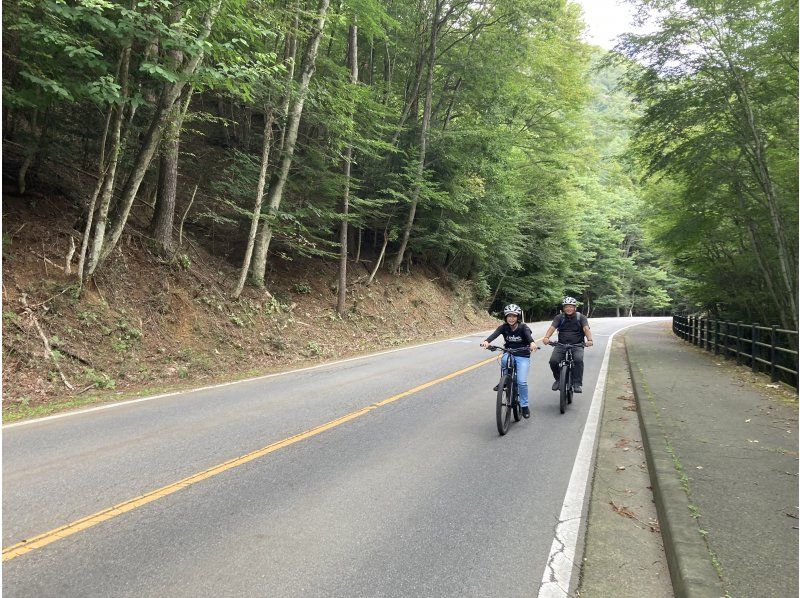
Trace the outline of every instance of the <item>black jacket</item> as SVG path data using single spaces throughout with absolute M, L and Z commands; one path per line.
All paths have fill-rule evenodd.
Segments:
M 505 347 L 511 349 L 526 349 L 514 353 L 518 356 L 530 357 L 530 345 L 533 341 L 532 332 L 526 323 L 518 323 L 516 330 L 512 330 L 510 325 L 505 321 L 488 337 L 485 340 L 490 343 L 496 338 L 502 334 L 505 342 Z

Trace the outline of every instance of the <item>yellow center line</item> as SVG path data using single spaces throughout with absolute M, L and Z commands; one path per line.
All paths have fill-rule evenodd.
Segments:
M 23 541 L 3 549 L 2 561 L 5 562 L 21 555 L 43 547 L 60 539 L 65 538 L 176 492 L 199 482 L 306 439 L 315 436 L 366 414 L 373 410 L 465 373 L 494 361 L 498 358 L 493 357 L 478 363 L 398 394 L 318 426 L 279 441 L 239 457 L 232 459 L 168 485 L 131 499 L 78 520 Z

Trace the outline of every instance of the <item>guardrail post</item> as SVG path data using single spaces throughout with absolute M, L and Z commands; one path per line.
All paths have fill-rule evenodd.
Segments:
M 705 347 L 707 351 L 711 351 L 711 320 L 707 318 L 705 321 L 705 331 L 706 329 L 705 340 L 706 342 Z
M 700 345 L 699 345 L 701 349 L 705 348 L 707 340 L 706 328 L 707 326 L 707 318 L 701 318 L 700 321 Z
M 759 336 L 758 323 L 752 324 L 751 347 L 751 369 L 755 374 L 758 370 L 758 364 L 757 360 L 758 354 L 758 342 Z
M 726 359 L 730 359 L 732 350 L 731 347 L 731 322 L 725 321 L 725 355 Z
M 736 325 L 736 364 L 739 365 L 741 364 L 741 329 L 742 323 L 740 320 Z
M 771 325 L 770 356 L 770 377 L 772 382 L 778 382 L 778 371 L 776 367 L 776 344 L 778 325 Z
M 714 335 L 714 351 L 715 355 L 719 355 L 719 342 L 720 328 L 720 324 L 719 320 L 714 320 L 714 327 L 715 330 Z

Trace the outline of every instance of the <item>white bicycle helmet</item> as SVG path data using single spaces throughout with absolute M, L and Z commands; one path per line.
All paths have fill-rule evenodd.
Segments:
M 522 309 L 518 305 L 514 304 L 510 304 L 505 306 L 503 310 L 503 318 L 505 319 L 508 315 L 513 314 L 517 316 L 521 321 L 522 317 Z
M 577 307 L 578 303 L 576 299 L 575 298 L 570 296 L 566 296 L 562 301 L 562 306 L 567 305 L 572 305 Z

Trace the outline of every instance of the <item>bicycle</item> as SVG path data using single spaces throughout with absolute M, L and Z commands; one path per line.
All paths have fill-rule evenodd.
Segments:
M 506 434 L 509 428 L 512 413 L 515 422 L 519 422 L 522 417 L 522 408 L 519 403 L 518 386 L 516 376 L 516 361 L 511 357 L 516 353 L 521 353 L 525 349 L 508 349 L 498 346 L 490 345 L 487 349 L 491 351 L 499 350 L 509 355 L 504 375 L 501 369 L 501 377 L 497 387 L 496 412 L 496 420 L 498 432 L 502 436 Z
M 559 386 L 560 400 L 559 405 L 561 414 L 565 413 L 567 405 L 572 403 L 572 399 L 574 394 L 573 381 L 574 358 L 572 352 L 574 348 L 586 346 L 582 343 L 578 344 L 568 344 L 556 342 L 550 342 L 550 346 L 560 346 L 565 348 L 565 355 L 559 363 L 560 376 L 559 379 Z

